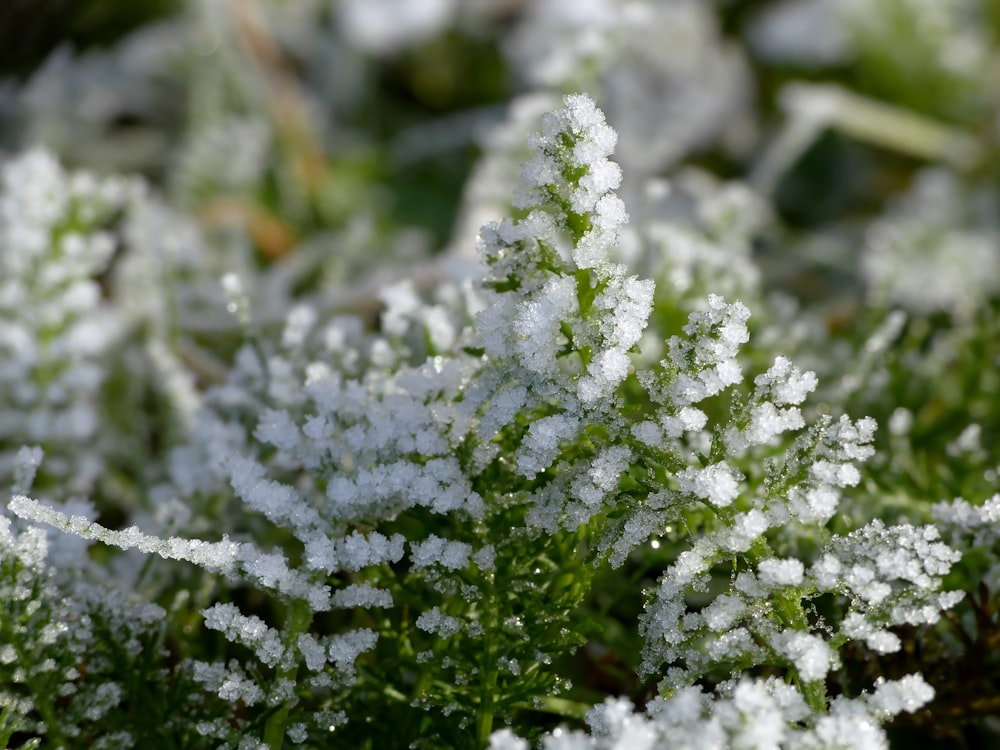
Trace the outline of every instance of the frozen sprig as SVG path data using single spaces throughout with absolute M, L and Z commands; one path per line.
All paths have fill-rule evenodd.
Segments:
M 749 335 L 746 324 L 751 312 L 740 302 L 728 303 L 717 295 L 709 295 L 707 310 L 692 313 L 684 329 L 685 337 L 675 336 L 668 339 L 669 358 L 661 363 L 663 375 L 650 370 L 643 376 L 643 383 L 649 391 L 652 400 L 667 407 L 667 417 L 680 417 L 684 409 L 717 394 L 726 388 L 741 382 L 743 378 L 742 369 L 736 358 L 740 346 L 748 341 Z
M 620 169 L 608 159 L 616 139 L 592 100 L 584 96 L 568 96 L 564 108 L 544 119 L 542 131 L 529 139 L 535 154 L 525 167 L 524 180 L 529 189 L 518 202 L 529 213 L 523 220 L 484 227 L 480 237 L 491 275 L 488 284 L 502 294 L 477 316 L 478 333 L 485 353 L 492 359 L 498 384 L 482 423 L 491 430 L 509 424 L 512 409 L 530 410 L 543 400 L 556 399 L 568 412 L 597 407 L 600 400 L 612 397 L 631 369 L 629 351 L 638 343 L 652 306 L 652 283 L 627 275 L 622 267 L 610 261 L 619 237 L 618 227 L 628 219 L 621 202 L 612 192 L 620 180 Z M 569 236 L 569 258 L 562 257 L 563 235 Z M 511 384 L 517 380 L 532 387 L 525 393 Z
M 273 667 L 278 665 L 287 666 L 289 657 L 283 644 L 280 632 L 267 626 L 259 617 L 243 615 L 235 605 L 219 603 L 203 611 L 205 626 L 210 629 L 220 631 L 230 640 L 249 647 L 264 664 Z
M 208 572 L 262 589 L 245 599 L 207 588 L 179 591 L 172 606 L 222 635 L 215 662 L 183 661 L 184 671 L 228 706 L 225 719 L 197 722 L 202 737 L 244 749 L 326 739 L 358 711 L 407 718 L 384 729 L 405 732 L 411 709 L 421 712 L 409 739 L 448 744 L 459 729 L 471 746 L 524 750 L 524 740 L 495 727 L 530 706 L 580 718 L 583 713 L 556 665 L 586 640 L 579 618 L 600 568 L 635 565 L 637 581 L 657 570 L 640 624 L 643 675 L 659 678 L 661 695 L 642 716 L 625 700 L 611 700 L 589 712 L 590 734 L 562 729 L 544 738 L 546 748 L 632 747 L 668 743 L 677 747 L 884 746 L 878 724 L 927 703 L 932 692 L 916 675 L 830 700 L 825 686 L 849 640 L 882 654 L 901 648 L 895 625 L 931 623 L 960 596 L 940 588 L 956 556 L 929 528 L 878 524 L 836 536 L 827 528 L 873 452 L 874 420 L 819 416 L 806 403 L 818 377 L 750 341 L 748 304 L 716 295 L 654 300 L 653 285 L 620 266 L 624 203 L 615 195 L 622 173 L 609 159 L 616 137 L 590 98 L 570 95 L 530 141 L 534 155 L 524 171 L 519 217 L 484 227 L 485 289 L 445 284 L 431 296 L 407 281 L 382 291 L 379 331 L 369 332 L 360 318 L 337 317 L 325 323 L 314 307 L 294 308 L 272 341 L 269 318 L 250 331 L 250 299 L 234 273 L 224 277 L 231 308 L 252 340 L 237 351 L 233 367 L 200 397 L 187 399 L 180 438 L 153 496 L 165 506 L 186 498 L 182 536 L 107 529 L 74 510 L 59 510 L 25 497 L 37 453 L 24 452 L 11 510 L 27 522 L 46 523 L 86 539 L 193 563 Z M 750 196 L 733 195 L 705 206 L 698 241 L 747 245 L 750 228 L 731 225 Z M 0 517 L 0 540 L 17 564 L 35 575 L 47 548 L 43 533 Z M 94 693 L 85 710 L 99 719 L 121 703 L 122 688 L 111 679 Z M 986 539 L 989 518 L 955 505 L 953 514 Z M 48 645 L 60 642 L 59 622 L 39 632 Z M 162 338 L 160 354 L 180 370 L 183 364 Z M 0 648 L 0 664 L 15 664 L 17 655 Z M 637 596 L 640 584 L 613 594 Z M 671 318 L 689 312 L 686 327 Z
M 145 742 L 155 744 L 169 727 L 135 727 L 130 720 L 126 684 L 137 675 L 142 679 L 147 700 L 153 703 L 161 698 L 169 677 L 161 662 L 160 646 L 166 612 L 158 606 L 136 601 L 120 590 L 87 581 L 82 568 L 59 565 L 50 556 L 45 532 L 36 526 L 25 526 L 0 514 L 0 598 L 4 603 L 4 616 L 0 620 L 0 702 L 4 707 L 0 731 L 17 732 L 28 744 L 42 742 L 47 746 L 98 745 L 103 741 L 119 747 Z M 183 691 L 186 687 L 179 681 L 170 689 Z
M 15 496 L 8 505 L 12 512 L 27 520 L 52 526 L 63 531 L 124 549 L 136 549 L 145 553 L 153 553 L 165 558 L 190 562 L 211 571 L 235 578 L 246 577 L 289 598 L 302 600 L 315 610 L 324 610 L 330 607 L 330 593 L 328 587 L 314 583 L 301 573 L 289 567 L 283 553 L 263 553 L 251 543 L 232 541 L 225 537 L 221 541 L 211 542 L 173 537 L 165 539 L 145 534 L 133 526 L 120 531 L 110 530 L 81 516 L 71 516 L 24 496 Z

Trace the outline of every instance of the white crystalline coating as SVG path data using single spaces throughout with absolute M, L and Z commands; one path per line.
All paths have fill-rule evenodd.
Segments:
M 896 653 L 901 647 L 901 640 L 894 634 L 878 627 L 859 612 L 849 612 L 840 626 L 842 634 L 850 638 L 864 641 L 867 646 L 878 653 Z
M 834 488 L 824 485 L 807 488 L 804 495 L 798 491 L 789 494 L 789 510 L 804 523 L 810 523 L 823 524 L 833 516 L 840 502 L 840 495 Z
M 252 650 L 265 665 L 273 667 L 287 662 L 287 657 L 280 632 L 269 627 L 259 617 L 243 615 L 235 605 L 220 602 L 202 611 L 205 627 L 222 632 L 229 640 L 246 646 Z
M 868 699 L 868 703 L 871 707 L 889 717 L 905 712 L 911 713 L 921 708 L 934 699 L 935 691 L 919 674 L 909 674 L 898 680 L 887 681 L 880 678 L 876 682 L 874 691 Z
M 629 466 L 632 459 L 632 450 L 626 446 L 614 446 L 604 449 L 593 462 L 589 475 L 595 486 L 605 491 L 610 491 L 616 487 L 621 476 Z
M 510 728 L 503 728 L 492 733 L 489 738 L 489 744 L 486 750 L 529 750 L 529 745 L 528 741 L 516 736 Z
M 254 436 L 260 441 L 274 446 L 282 450 L 290 453 L 296 450 L 300 443 L 300 436 L 299 429 L 286 410 L 266 409 L 261 414 Z
M 805 750 L 825 750 L 829 748 L 851 748 L 851 750 L 889 750 L 889 744 L 883 732 L 867 711 L 857 709 L 854 704 L 847 704 L 846 712 L 836 712 L 840 706 L 836 701 L 833 705 L 834 714 L 820 717 L 812 731 L 804 734 L 801 747 Z
M 230 460 L 230 483 L 237 495 L 242 498 L 249 508 L 261 513 L 274 523 L 282 525 L 287 524 L 296 530 L 319 526 L 321 522 L 317 511 L 306 504 L 291 487 L 266 478 L 266 471 L 264 467 L 252 460 L 237 456 Z
M 736 590 L 741 592 L 751 597 L 762 598 L 768 596 L 768 592 L 759 582 L 755 574 L 749 571 L 741 571 L 737 576 L 734 585 Z
M 591 404 L 603 397 L 609 396 L 614 390 L 627 376 L 631 363 L 630 357 L 624 349 L 614 348 L 601 352 L 593 359 L 588 367 L 588 375 L 580 379 L 578 386 L 578 396 L 583 404 Z
M 645 421 L 632 425 L 631 432 L 634 438 L 650 447 L 657 448 L 662 447 L 664 432 L 656 423 L 649 421 Z
M 573 261 L 578 268 L 585 269 L 600 269 L 607 261 L 608 249 L 618 244 L 619 234 L 617 225 L 609 220 L 596 222 L 593 228 L 582 236 L 573 251 Z M 617 209 L 617 203 L 612 205 Z
M 786 743 L 788 730 L 788 720 L 782 708 L 763 684 L 745 680 L 739 682 L 733 692 L 732 700 L 733 706 L 742 716 L 750 718 L 735 732 L 734 747 L 749 748 L 777 748 Z
M 794 407 L 779 409 L 772 403 L 765 401 L 751 407 L 751 422 L 745 431 L 746 440 L 752 445 L 760 445 L 775 444 L 777 439 L 782 433 L 802 428 L 805 424 L 799 408 Z
M 90 721 L 97 721 L 111 709 L 118 705 L 123 694 L 121 686 L 113 682 L 103 682 L 95 690 L 86 697 L 87 704 L 83 716 Z
M 560 442 L 574 437 L 579 429 L 580 423 L 578 418 L 567 414 L 555 414 L 532 423 L 528 433 L 517 452 L 517 465 L 518 473 L 531 479 L 539 472 L 549 467 L 557 457 Z
M 303 722 L 299 722 L 291 724 L 287 727 L 286 732 L 287 735 L 292 742 L 296 744 L 303 744 L 308 738 L 308 725 Z
M 476 318 L 476 331 L 478 339 L 488 357 L 500 361 L 508 359 L 512 355 L 514 341 L 510 334 L 517 307 L 517 301 L 512 295 L 496 295 L 489 306 L 477 313 Z
M 330 607 L 330 591 L 328 586 L 313 583 L 308 576 L 294 569 L 289 568 L 287 559 L 282 552 L 265 553 L 248 543 L 244 543 L 239 550 L 239 572 L 255 580 L 258 584 L 290 597 L 303 600 L 315 611 L 323 611 Z
M 622 179 L 622 171 L 619 165 L 610 161 L 593 162 L 588 173 L 581 178 L 580 185 L 589 192 L 597 194 L 603 194 L 616 189 L 620 186 Z M 576 157 L 579 153 L 579 147 L 575 152 Z M 610 151 L 604 155 L 610 155 Z
M 245 674 L 234 660 L 227 666 L 221 663 L 208 663 L 197 661 L 191 662 L 194 679 L 205 686 L 209 690 L 216 691 L 221 698 L 235 703 L 241 701 L 247 705 L 252 706 L 263 701 L 265 696 L 264 692 L 256 682 Z
M 522 182 L 531 187 L 538 188 L 553 184 L 559 179 L 559 165 L 553 158 L 541 152 L 537 152 L 523 164 L 521 172 Z M 524 206 L 517 206 L 525 208 L 534 204 L 530 203 Z M 533 194 L 531 198 L 537 198 Z
M 735 359 L 728 359 L 720 362 L 716 366 L 714 372 L 710 371 L 703 376 L 706 384 L 713 395 L 721 390 L 725 387 L 736 384 L 742 381 L 742 371 L 740 366 Z
M 397 562 L 403 557 L 405 538 L 398 533 L 389 538 L 377 532 L 373 532 L 366 536 L 355 529 L 350 535 L 332 540 L 324 536 L 315 536 L 306 545 L 306 565 L 315 570 L 325 570 L 331 573 L 336 570 L 358 571 L 364 568 L 389 562 Z
M 595 206 L 592 221 L 594 229 L 605 234 L 608 239 L 617 238 L 617 232 L 620 226 L 628 221 L 629 217 L 624 203 L 617 195 L 608 194 L 600 197 Z
M 264 554 L 252 544 L 231 542 L 224 536 L 221 542 L 210 542 L 172 537 L 165 539 L 144 534 L 135 526 L 119 531 L 109 530 L 81 516 L 69 516 L 23 496 L 14 496 L 9 506 L 12 512 L 28 520 L 46 524 L 78 536 L 126 549 L 135 549 L 147 553 L 155 553 L 167 559 L 185 560 L 213 572 L 218 572 L 231 577 L 248 577 L 287 596 L 304 600 L 316 611 L 328 608 L 330 596 L 328 587 L 313 583 L 305 576 L 288 568 L 286 559 L 279 553 Z
M 111 220 L 129 199 L 130 183 L 119 178 L 101 179 L 89 174 L 65 172 L 51 154 L 43 148 L 34 148 L 0 162 L 0 407 L 4 446 L 0 453 L 0 473 L 19 463 L 12 455 L 22 442 L 44 444 L 49 456 L 46 472 L 60 480 L 61 493 L 88 495 L 105 467 L 99 443 L 123 439 L 124 433 L 112 424 L 101 442 L 93 440 L 102 428 L 97 402 L 109 361 L 105 361 L 109 350 L 126 330 L 125 308 L 103 297 L 96 278 L 106 271 L 117 244 Z M 14 476 L 14 493 L 29 491 L 30 483 Z
M 860 479 L 860 473 L 854 465 L 845 463 L 839 463 L 823 460 L 819 460 L 812 463 L 809 467 L 810 474 L 815 480 L 824 484 L 840 487 L 856 486 Z
M 579 309 L 575 280 L 564 275 L 548 279 L 540 295 L 520 307 L 513 321 L 513 331 L 516 337 L 516 349 L 519 362 L 529 371 L 542 375 L 552 374 L 558 370 L 556 353 L 559 349 L 563 335 L 560 328 L 562 322 L 579 318 Z M 508 330 L 504 335 L 510 336 Z
M 586 721 L 594 735 L 601 737 L 614 737 L 620 735 L 623 731 L 627 732 L 631 723 L 642 720 L 634 715 L 634 704 L 627 698 L 607 697 L 605 701 L 591 709 L 586 716 Z
M 418 543 L 411 543 L 411 551 L 410 558 L 415 570 L 422 570 L 434 566 L 440 566 L 449 570 L 457 570 L 467 566 L 472 552 L 472 547 L 466 543 L 444 539 L 432 534 L 425 541 Z
M 702 469 L 688 468 L 677 475 L 680 490 L 705 500 L 718 507 L 725 507 L 731 504 L 739 495 L 739 474 L 730 466 L 723 461 L 706 467 Z
M 853 700 L 838 698 L 832 702 L 829 715 L 821 714 L 816 719 L 797 688 L 776 678 L 754 679 L 744 677 L 724 684 L 715 695 L 702 693 L 697 687 L 680 686 L 669 699 L 654 698 L 644 714 L 636 714 L 634 705 L 627 699 L 610 697 L 589 711 L 586 718 L 591 734 L 559 728 L 544 736 L 541 746 L 546 750 L 650 750 L 667 747 L 688 750 L 776 750 L 781 746 L 815 750 L 838 747 L 859 750 L 887 750 L 888 744 L 877 723 L 887 715 L 871 705 L 869 695 Z M 495 733 L 499 750 L 527 750 L 515 735 Z M 914 703 L 925 696 L 913 685 Z
M 660 422 L 663 428 L 663 432 L 667 437 L 678 438 L 686 432 L 696 432 L 704 428 L 708 421 L 708 417 L 701 409 L 697 409 L 691 406 L 685 406 L 677 412 L 676 416 L 665 416 Z
M 755 384 L 759 392 L 769 398 L 775 406 L 799 405 L 804 401 L 808 394 L 814 391 L 818 383 L 815 373 L 809 371 L 803 372 L 783 356 L 778 356 L 766 373 L 755 377 Z
M 393 606 L 392 594 L 387 590 L 375 588 L 369 581 L 358 584 L 351 584 L 334 592 L 332 599 L 333 606 L 341 608 L 367 607 L 377 607 L 384 608 Z
M 881 630 L 876 630 L 866 636 L 864 640 L 868 647 L 877 653 L 885 654 L 898 652 L 902 646 L 902 644 L 898 636 L 890 632 Z
M 932 513 L 935 519 L 942 524 L 948 525 L 961 532 L 967 532 L 978 531 L 987 524 L 1000 519 L 992 517 L 1000 514 L 1000 493 L 987 500 L 982 506 L 974 506 L 963 499 L 956 499 L 949 503 L 937 503 L 932 508 Z
M 360 629 L 329 637 L 327 645 L 328 660 L 334 664 L 338 670 L 352 676 L 354 672 L 354 663 L 360 654 L 373 648 L 378 640 L 378 634 L 369 629 Z
M 720 661 L 736 660 L 750 656 L 756 659 L 760 658 L 762 650 L 754 641 L 749 631 L 745 628 L 741 627 L 725 631 L 717 638 L 707 644 L 706 652 L 713 660 Z
M 818 559 L 813 565 L 810 570 L 810 576 L 815 580 L 818 587 L 827 590 L 835 588 L 842 574 L 843 566 L 838 557 L 832 554 L 827 553 Z
M 874 570 L 866 565 L 855 564 L 845 571 L 843 581 L 859 594 L 858 595 L 870 605 L 878 605 L 885 601 L 892 593 L 892 588 L 887 582 L 876 580 Z
M 804 565 L 800 560 L 793 558 L 780 559 L 776 558 L 768 558 L 758 562 L 758 579 L 760 583 L 769 588 L 774 588 L 782 586 L 796 586 L 802 584 L 804 577 Z
M 439 607 L 436 606 L 431 609 L 420 614 L 416 621 L 416 626 L 422 630 L 446 638 L 456 634 L 461 630 L 462 625 L 459 619 L 445 614 L 441 612 Z
M 720 632 L 730 628 L 746 609 L 746 605 L 740 597 L 725 595 L 719 596 L 707 607 L 701 613 L 707 626 L 715 632 Z
M 437 514 L 461 509 L 478 518 L 482 510 L 482 498 L 472 490 L 457 459 L 451 456 L 447 458 L 434 458 L 422 463 L 406 460 L 390 461 L 357 470 L 351 475 L 334 475 L 327 485 L 326 492 L 331 507 L 342 519 L 365 519 L 382 507 L 399 509 L 400 505 L 427 507 Z
M 710 705 L 709 697 L 697 687 L 691 686 L 679 688 L 669 699 L 655 698 L 648 707 L 649 714 L 658 723 L 668 726 L 690 724 L 700 720 Z
M 607 312 L 600 321 L 601 330 L 611 346 L 627 350 L 637 344 L 647 326 L 653 303 L 654 285 L 651 280 L 641 280 L 634 276 L 626 277 L 615 275 L 609 278 L 605 288 L 594 300 L 594 307 Z
M 744 513 L 737 514 L 733 519 L 732 524 L 722 539 L 724 546 L 734 552 L 743 552 L 749 549 L 755 540 L 765 533 L 771 525 L 766 515 L 758 509 L 753 509 Z
M 629 220 L 623 202 L 611 192 L 621 183 L 621 169 L 607 158 L 613 151 L 617 138 L 616 132 L 605 123 L 603 114 L 589 97 L 582 95 L 571 95 L 564 98 L 565 108 L 543 117 L 541 132 L 529 136 L 528 144 L 536 153 L 522 169 L 522 183 L 527 188 L 517 200 L 518 208 L 528 209 L 548 203 L 553 192 L 576 218 L 585 217 L 589 219 L 573 250 L 573 259 L 577 267 L 602 269 L 608 262 L 608 250 L 618 242 L 620 225 Z M 487 245 L 499 239 L 510 245 L 510 240 L 481 233 Z M 582 172 L 579 176 L 569 177 L 569 172 Z M 568 217 L 560 219 L 568 223 Z
M 742 370 L 736 358 L 740 346 L 750 338 L 745 322 L 750 318 L 749 310 L 739 301 L 729 304 L 717 295 L 709 295 L 707 311 L 693 312 L 683 330 L 688 338 L 675 336 L 667 340 L 669 359 L 663 362 L 665 367 L 677 369 L 679 375 L 667 386 L 666 397 L 679 409 L 705 399 L 742 380 Z
M 823 437 L 826 452 L 831 458 L 835 457 L 840 460 L 855 461 L 863 461 L 871 457 L 874 453 L 874 449 L 871 444 L 877 427 L 875 420 L 869 417 L 862 418 L 855 423 L 843 415 L 839 420 L 829 425 L 826 429 Z M 829 471 L 831 467 L 825 467 Z M 837 467 L 833 467 L 834 473 Z
M 784 631 L 775 635 L 772 640 L 772 646 L 780 653 L 790 660 L 801 678 L 806 681 L 813 681 L 825 678 L 832 665 L 835 656 L 826 641 L 815 635 L 800 631 Z
M 578 382 L 578 394 L 582 402 L 589 404 L 613 394 L 614 390 L 626 377 L 631 367 L 631 359 L 628 352 L 639 341 L 646 326 L 652 309 L 653 283 L 635 278 L 612 274 L 608 278 L 605 288 L 594 300 L 593 309 L 601 313 L 598 323 L 603 349 L 596 352 L 588 368 L 587 375 Z
M 153 552 L 166 558 L 186 560 L 209 570 L 221 572 L 233 572 L 238 559 L 241 545 L 224 537 L 222 541 L 213 543 L 199 540 L 189 540 L 173 537 L 166 540 L 144 534 L 134 526 L 118 531 L 109 530 L 80 516 L 70 517 L 61 512 L 45 506 L 25 496 L 15 496 L 11 501 L 9 507 L 12 512 L 24 519 L 53 526 L 64 531 L 125 549 L 135 548 L 147 553 Z
M 493 545 L 485 545 L 472 555 L 472 560 L 480 570 L 486 572 L 494 569 L 496 556 L 496 551 Z
M 310 634 L 304 633 L 299 636 L 296 644 L 299 652 L 302 656 L 308 669 L 315 672 L 321 671 L 325 665 L 327 660 L 325 647 L 320 643 Z

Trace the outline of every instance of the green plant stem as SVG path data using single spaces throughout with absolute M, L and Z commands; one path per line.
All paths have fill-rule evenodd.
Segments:
M 283 744 L 290 709 L 294 702 L 293 698 L 281 705 L 277 711 L 267 720 L 264 733 L 264 742 L 270 750 L 280 750 Z M 312 613 L 307 603 L 297 599 L 290 606 L 289 620 L 286 630 L 286 647 L 294 648 L 300 635 L 307 631 L 312 619 Z M 280 670 L 277 676 L 278 680 L 294 680 L 299 666 L 297 660 L 293 664 Z
M 478 748 L 486 747 L 493 729 L 498 672 L 497 667 L 497 654 L 496 633 L 498 625 L 496 593 L 495 588 L 491 583 L 486 601 L 487 606 L 485 612 L 488 621 L 484 623 L 485 645 L 481 667 L 480 697 L 476 717 L 476 739 Z
M 540 696 L 535 699 L 536 703 L 530 703 L 523 701 L 512 703 L 510 707 L 525 710 L 539 711 L 562 717 L 583 721 L 593 705 L 555 696 Z

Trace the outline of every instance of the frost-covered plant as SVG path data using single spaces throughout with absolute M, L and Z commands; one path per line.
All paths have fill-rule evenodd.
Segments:
M 100 392 L 105 373 L 104 363 L 122 332 L 124 322 L 119 313 L 103 300 L 99 278 L 107 269 L 116 245 L 108 222 L 125 207 L 131 186 L 121 178 L 99 179 L 86 172 L 66 173 L 50 153 L 38 148 L 5 163 L 0 174 L 0 477 L 12 471 L 16 454 L 23 444 L 41 445 L 49 455 L 43 473 L 57 482 L 63 499 L 73 492 L 88 492 L 104 468 L 100 450 L 80 447 L 102 440 Z
M 199 714 L 194 680 L 171 669 L 165 646 L 165 611 L 157 605 L 143 602 L 93 575 L 82 540 L 66 536 L 54 539 L 45 529 L 0 515 L 0 597 L 5 605 L 0 629 L 0 742 L 9 747 L 80 747 L 121 748 L 157 745 L 190 732 L 182 707 Z M 29 489 L 42 456 L 40 449 L 19 451 L 15 464 L 14 493 Z M 72 509 L 81 514 L 90 511 L 79 502 Z
M 209 391 L 170 458 L 169 481 L 156 495 L 186 503 L 190 538 L 111 528 L 18 494 L 9 505 L 15 514 L 95 541 L 192 563 L 210 575 L 195 598 L 206 628 L 224 638 L 215 654 L 188 653 L 179 669 L 228 704 L 228 710 L 196 724 L 197 734 L 223 746 L 378 746 L 525 747 L 516 734 L 538 735 L 532 712 L 580 719 L 588 705 L 564 671 L 568 658 L 611 620 L 585 606 L 599 575 L 633 563 L 659 580 L 647 589 L 639 674 L 658 681 L 659 697 L 638 717 L 627 700 L 610 700 L 588 713 L 591 737 L 556 729 L 542 741 L 546 747 L 632 747 L 633 738 L 710 737 L 718 746 L 773 747 L 782 742 L 829 748 L 849 738 L 860 748 L 884 745 L 879 723 L 926 704 L 934 692 L 916 675 L 880 682 L 868 690 L 831 698 L 826 688 L 849 641 L 881 654 L 901 648 L 893 626 L 934 622 L 962 594 L 940 593 L 941 580 L 957 557 L 932 528 L 876 522 L 852 531 L 832 528 L 844 494 L 860 481 L 859 464 L 871 456 L 874 420 L 806 414 L 804 406 L 818 379 L 783 356 L 771 357 L 750 383 L 743 375 L 749 308 L 709 294 L 678 329 L 653 314 L 656 290 L 613 259 L 628 213 L 615 192 L 623 175 L 609 158 L 617 137 L 590 98 L 574 94 L 541 122 L 516 200 L 519 217 L 488 225 L 480 232 L 485 277 L 454 284 L 428 303 L 406 284 L 386 289 L 380 333 L 367 332 L 361 320 L 339 316 L 322 325 L 310 307 L 293 308 L 275 345 L 255 327 L 249 300 L 235 275 L 222 280 L 247 339 L 225 381 Z

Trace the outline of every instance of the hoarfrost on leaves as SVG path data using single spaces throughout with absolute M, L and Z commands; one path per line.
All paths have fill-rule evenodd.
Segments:
M 323 322 L 317 307 L 298 305 L 281 316 L 276 340 L 266 340 L 252 305 L 253 275 L 228 271 L 220 281 L 245 342 L 216 384 L 199 395 L 161 334 L 157 350 L 182 426 L 154 492 L 159 507 L 118 531 L 94 522 L 83 504 L 28 497 L 43 451 L 59 458 L 61 434 L 82 441 L 96 432 L 93 401 L 103 378 L 99 358 L 114 339 L 92 277 L 108 264 L 114 243 L 100 230 L 58 232 L 70 204 L 84 216 L 122 205 L 126 186 L 65 175 L 50 157 L 36 151 L 4 168 L 1 241 L 14 246 L 0 290 L 0 349 L 17 354 L 0 365 L 0 381 L 26 403 L 42 352 L 18 314 L 30 290 L 40 288 L 60 333 L 45 357 L 79 364 L 49 380 L 72 406 L 26 433 L 39 448 L 22 448 L 5 464 L 14 478 L 13 519 L 0 515 L 0 555 L 20 565 L 9 598 L 24 601 L 58 555 L 35 522 L 121 548 L 185 561 L 237 584 L 257 587 L 267 607 L 209 598 L 216 588 L 176 596 L 179 610 L 191 596 L 206 628 L 250 651 L 257 662 L 184 660 L 181 669 L 206 690 L 231 704 L 230 720 L 198 721 L 197 732 L 237 747 L 261 747 L 241 714 L 250 709 L 268 711 L 264 733 L 306 743 L 316 729 L 332 733 L 372 692 L 367 680 L 382 680 L 379 697 L 477 725 L 478 739 L 494 750 L 527 750 L 527 741 L 496 725 L 525 699 L 559 699 L 565 684 L 551 665 L 583 641 L 569 626 L 601 566 L 621 567 L 631 558 L 661 575 L 646 591 L 640 623 L 642 674 L 658 678 L 660 695 L 638 714 L 628 698 L 609 698 L 586 713 L 589 731 L 557 729 L 542 738 L 546 750 L 655 747 L 884 747 L 879 724 L 930 702 L 934 690 L 916 673 L 831 699 L 825 685 L 849 640 L 883 655 L 902 648 L 893 626 L 933 624 L 962 594 L 942 591 L 942 581 L 971 543 L 996 544 L 997 497 L 977 509 L 960 500 L 934 508 L 941 528 L 875 521 L 838 535 L 828 528 L 874 452 L 875 420 L 830 416 L 808 401 L 820 379 L 785 356 L 763 355 L 750 339 L 750 306 L 714 293 L 672 302 L 621 264 L 628 211 L 619 195 L 623 172 L 610 158 L 618 137 L 592 99 L 570 94 L 532 137 L 516 203 L 523 215 L 482 227 L 479 242 L 485 266 L 482 288 L 443 285 L 432 300 L 409 280 L 382 289 L 378 331 L 344 315 Z M 712 188 L 699 217 L 749 261 L 757 198 L 734 187 Z M 56 616 L 37 629 L 37 644 L 84 652 L 91 615 L 46 601 Z M 410 12 L 414 2 L 342 9 L 362 33 L 359 44 L 385 52 L 421 37 L 396 38 L 385 25 L 389 5 Z M 122 684 L 107 679 L 79 702 L 86 717 L 97 721 L 124 701 Z M 37 671 L 65 675 L 60 691 L 76 694 L 82 662 L 64 665 L 45 655 Z M 630 3 L 622 13 L 598 2 L 612 25 L 662 17 L 652 6 Z M 694 288 L 695 273 L 677 250 L 667 296 Z M 881 271 L 876 252 L 866 271 L 873 287 L 919 310 Z M 671 232 L 655 219 L 663 243 L 709 244 L 709 231 Z M 974 425 L 953 444 L 956 459 L 984 450 Z M 217 176 L 234 189 L 253 176 L 237 170 Z M 755 280 L 737 272 L 730 288 L 754 293 Z M 263 151 L 251 125 L 228 124 Z M 131 609 L 133 631 L 157 617 Z M 680 12 L 697 26 L 701 11 L 688 2 Z M 2 648 L 0 666 L 16 665 L 20 654 Z M 187 514 L 168 512 L 180 497 L 191 498 Z M 121 652 L 141 654 L 139 638 L 130 637 Z M 65 263 L 42 263 L 55 244 Z M 660 330 L 676 311 L 688 324 Z M 830 603 L 831 614 L 816 617 L 819 599 Z M 441 15 L 459 13 L 453 3 L 438 3 Z M 954 299 L 929 305 L 958 312 Z M 170 516 L 189 528 L 165 531 Z M 223 535 L 199 539 L 217 523 Z

